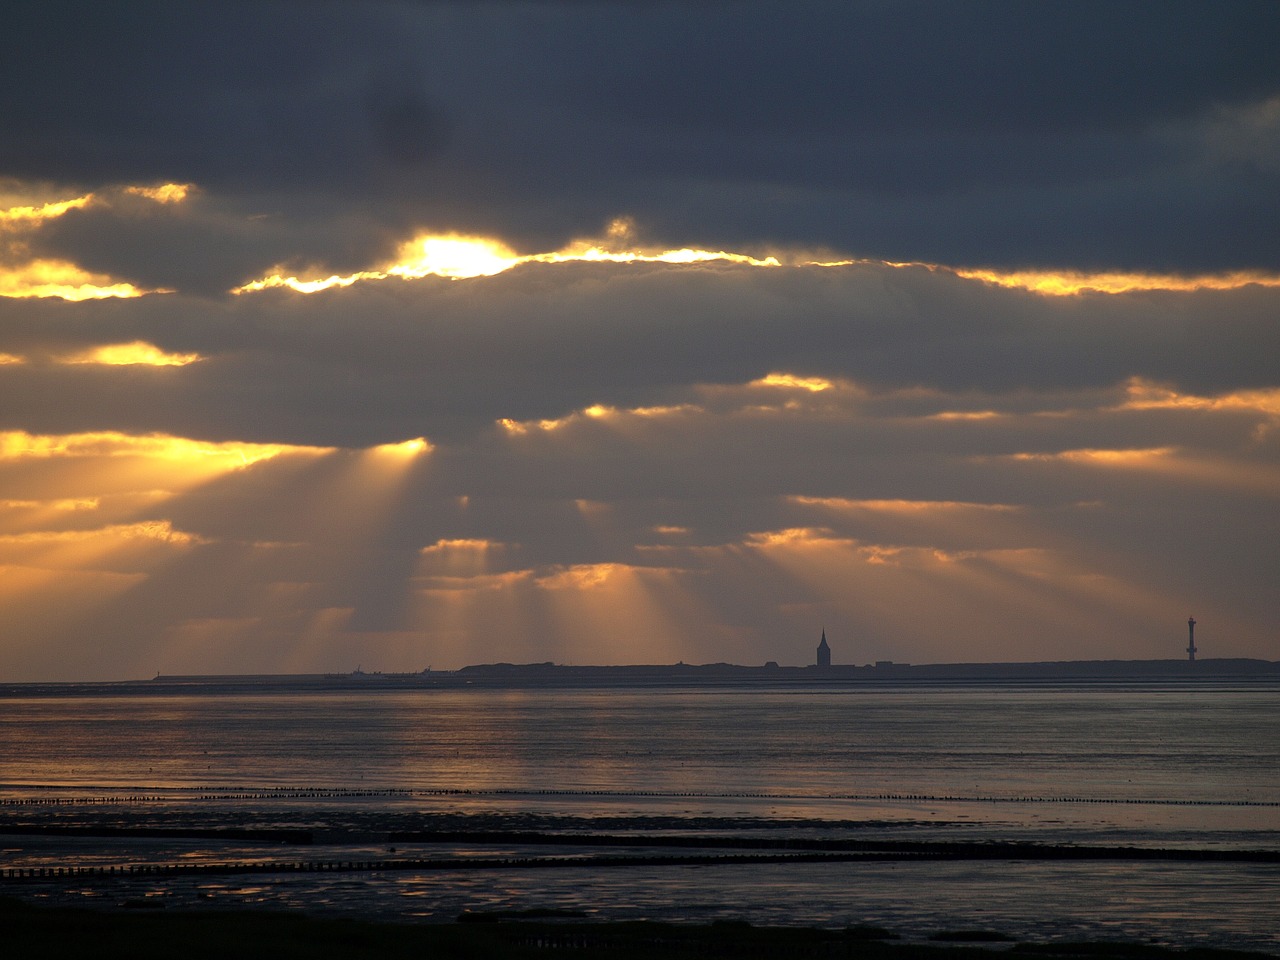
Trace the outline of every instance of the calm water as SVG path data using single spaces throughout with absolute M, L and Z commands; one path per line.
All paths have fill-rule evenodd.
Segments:
M 968 686 L 802 689 L 281 692 L 204 691 L 172 695 L 33 695 L 12 687 L 0 700 L 0 867 L 404 858 L 583 855 L 600 853 L 573 843 L 584 834 L 626 834 L 637 842 L 666 836 L 860 838 L 1280 850 L 1280 686 L 1226 683 L 1210 685 Z M 111 883 L 19 885 L 5 891 L 35 898 L 108 903 L 149 895 L 177 905 L 268 904 L 381 916 L 450 919 L 464 909 L 556 907 L 600 916 L 700 920 L 729 916 L 781 923 L 876 923 L 915 937 L 943 928 L 985 927 L 1029 937 L 1106 936 L 1280 950 L 1280 865 L 1164 862 L 913 862 L 898 860 L 843 863 L 480 870 L 115 880 Z M 316 841 L 306 847 L 191 837 L 189 828 L 310 829 Z M 557 840 L 537 847 L 467 838 L 475 830 L 537 830 Z M 447 843 L 386 842 L 389 831 L 444 830 L 459 833 Z M 20 832 L 54 824 L 88 835 Z M 140 827 L 173 830 L 169 836 L 139 837 Z

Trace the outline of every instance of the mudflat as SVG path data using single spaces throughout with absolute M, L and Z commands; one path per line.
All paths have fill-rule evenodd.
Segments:
M 940 931 L 927 942 L 898 942 L 890 931 L 865 926 L 834 930 L 800 927 L 759 927 L 742 920 L 690 925 L 646 921 L 599 923 L 539 911 L 464 915 L 451 923 L 412 924 L 312 917 L 302 913 L 250 910 L 191 913 L 144 908 L 144 903 L 125 904 L 111 911 L 38 906 L 0 898 L 0 920 L 8 955 L 46 960 L 172 960 L 173 956 L 193 960 L 275 960 L 343 958 L 471 960 L 570 956 L 581 960 L 704 957 L 772 958 L 847 957 L 862 960 L 988 960 L 999 956 L 1031 960 L 1239 960 L 1269 958 L 1270 954 L 1198 948 L 1187 951 L 1127 942 L 1086 942 L 1014 943 L 997 931 L 974 930 Z

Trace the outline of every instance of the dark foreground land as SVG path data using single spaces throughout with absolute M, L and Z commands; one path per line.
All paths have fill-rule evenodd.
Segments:
M 432 960 L 567 957 L 573 960 L 708 957 L 753 958 L 855 958 L 859 960 L 989 960 L 996 955 L 1021 960 L 1234 960 L 1271 957 L 1267 954 L 1201 949 L 1182 951 L 1131 943 L 1011 943 L 998 934 L 979 931 L 940 932 L 931 943 L 899 943 L 885 930 L 857 927 L 841 930 L 755 927 L 745 922 L 720 922 L 701 926 L 643 922 L 591 923 L 568 916 L 525 914 L 466 915 L 452 924 L 398 924 L 308 917 L 300 914 L 248 911 L 194 914 L 151 910 L 96 911 L 35 906 L 0 898 L 0 937 L 6 956 L 50 960 L 173 960 L 224 960 L 360 958 Z

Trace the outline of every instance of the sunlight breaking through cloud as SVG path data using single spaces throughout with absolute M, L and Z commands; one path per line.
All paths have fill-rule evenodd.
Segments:
M 37 544 L 44 545 L 65 544 L 99 540 L 138 539 L 160 541 L 167 544 L 190 545 L 210 542 L 199 535 L 176 529 L 169 520 L 149 520 L 125 524 L 117 524 L 104 527 L 80 530 L 38 531 L 10 534 L 0 534 L 0 544 Z
M 603 241 L 578 241 L 559 251 L 521 255 L 500 241 L 492 238 L 447 233 L 421 235 L 402 245 L 396 259 L 382 268 L 320 278 L 300 278 L 277 271 L 236 288 L 231 292 L 241 294 L 276 288 L 287 288 L 303 293 L 312 293 L 336 287 L 346 287 L 358 282 L 393 278 L 418 279 L 432 276 L 450 279 L 470 279 L 495 275 L 527 263 L 567 263 L 571 262 L 692 264 L 718 261 L 764 267 L 778 267 L 782 263 L 774 256 L 758 258 L 746 254 L 685 248 L 660 250 L 626 250 L 609 248 Z
M 23 298 L 58 298 L 70 301 L 116 298 L 133 298 L 148 293 L 171 292 L 166 290 L 143 290 L 130 283 L 115 280 L 107 275 L 88 272 L 68 261 L 47 259 L 29 260 L 9 268 L 0 263 L 0 297 Z
M 1008 459 L 1019 461 L 1039 461 L 1048 462 L 1061 461 L 1119 467 L 1147 465 L 1156 460 L 1167 457 L 1176 452 L 1174 447 L 1161 447 L 1140 449 L 1076 449 L 1054 452 L 1021 452 L 1008 455 Z
M 833 385 L 829 380 L 816 377 L 802 377 L 787 373 L 773 372 L 762 378 L 752 381 L 748 386 L 799 389 L 811 392 L 820 392 L 831 389 Z
M 953 268 L 953 272 L 962 278 L 982 281 L 1005 287 L 1022 289 L 1049 296 L 1069 296 L 1084 293 L 1120 294 L 1138 291 L 1171 291 L 1188 292 L 1204 290 L 1231 290 L 1251 285 L 1280 287 L 1280 276 L 1251 271 L 1235 271 L 1222 274 L 1182 275 L 1108 272 L 1093 273 L 1059 270 L 1005 272 L 986 269 Z
M 193 184 L 183 183 L 163 183 L 152 186 L 129 186 L 124 189 L 125 193 L 142 197 L 161 204 L 182 203 L 195 188 Z
M 320 454 L 330 452 L 331 448 L 240 442 L 209 442 L 157 434 L 141 436 L 109 431 L 56 435 L 41 435 L 18 431 L 0 431 L 0 461 L 27 458 L 65 458 L 140 457 L 197 463 L 245 466 L 286 453 Z
M 282 287 L 306 294 L 350 286 L 359 282 L 393 279 L 413 280 L 422 278 L 471 279 L 495 276 L 523 264 L 600 263 L 657 263 L 680 265 L 720 262 L 756 267 L 776 268 L 781 266 L 832 268 L 869 266 L 899 269 L 922 269 L 1003 287 L 1056 297 L 1087 293 L 1120 294 L 1141 291 L 1165 291 L 1232 290 L 1251 285 L 1280 288 L 1280 275 L 1251 271 L 1188 275 L 1052 270 L 1005 271 L 912 261 L 890 261 L 871 259 L 811 259 L 800 253 L 759 256 L 722 250 L 638 248 L 630 247 L 630 228 L 616 229 L 617 220 L 603 239 L 575 241 L 559 251 L 521 255 L 499 239 L 454 233 L 422 233 L 402 245 L 393 261 L 376 268 L 340 275 L 301 277 L 277 267 L 269 274 L 231 290 L 238 295 Z M 772 374 L 755 383 L 759 385 L 800 387 L 811 390 L 825 389 L 821 378 L 772 379 L 786 374 Z
M 91 193 L 69 199 L 32 204 L 20 204 L 0 209 L 0 229 L 9 224 L 36 222 L 59 217 L 71 210 L 82 208 L 94 200 L 94 194 Z
M 104 345 L 59 358 L 59 362 L 72 365 L 107 365 L 111 366 L 134 365 L 161 366 L 184 366 L 204 359 L 197 353 L 167 353 L 154 345 L 143 341 L 135 341 L 130 343 Z
M 1008 270 L 980 267 L 967 267 L 921 261 L 894 261 L 863 258 L 825 260 L 800 259 L 792 262 L 800 266 L 828 268 L 863 266 L 926 270 L 1011 289 L 1018 289 L 1053 297 L 1074 296 L 1087 293 L 1118 294 L 1146 291 L 1190 292 L 1235 290 L 1252 285 L 1264 287 L 1280 287 L 1280 274 L 1239 270 L 1216 274 L 1171 274 L 1107 271 L 1091 272 L 1066 269 Z
M 1130 379 L 1126 386 L 1127 399 L 1121 408 L 1138 410 L 1153 409 L 1241 410 L 1252 410 L 1274 417 L 1280 417 L 1280 389 L 1242 390 L 1215 396 L 1202 396 L 1178 392 L 1171 388 L 1136 377 Z
M 114 191 L 92 192 L 65 199 L 13 203 L 15 197 L 0 201 L 13 204 L 0 209 L 0 297 L 21 298 L 56 298 L 71 301 L 116 298 L 134 298 L 149 293 L 170 293 L 168 289 L 144 289 L 102 273 L 86 270 L 73 262 L 55 257 L 33 256 L 29 241 L 45 222 L 61 217 L 72 211 L 95 207 L 111 207 L 113 194 L 118 201 L 121 194 L 137 196 L 162 204 L 181 203 L 193 188 L 190 184 L 165 183 L 152 186 L 129 186 Z

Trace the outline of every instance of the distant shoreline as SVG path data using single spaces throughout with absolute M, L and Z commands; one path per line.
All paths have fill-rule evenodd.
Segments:
M 1280 661 L 1240 658 L 1196 660 L 1106 660 L 982 663 L 908 664 L 885 661 L 866 665 L 801 666 L 713 664 L 629 665 L 563 665 L 550 662 L 521 664 L 505 663 L 478 664 L 448 671 L 428 669 L 417 673 L 365 672 L 310 674 L 210 675 L 157 675 L 151 679 L 114 681 L 37 681 L 0 683 L 0 692 L 33 693 L 45 688 L 58 691 L 143 692 L 221 687 L 309 689 L 404 689 L 529 688 L 785 686 L 867 686 L 903 684 L 999 684 L 1238 681 L 1280 681 Z

